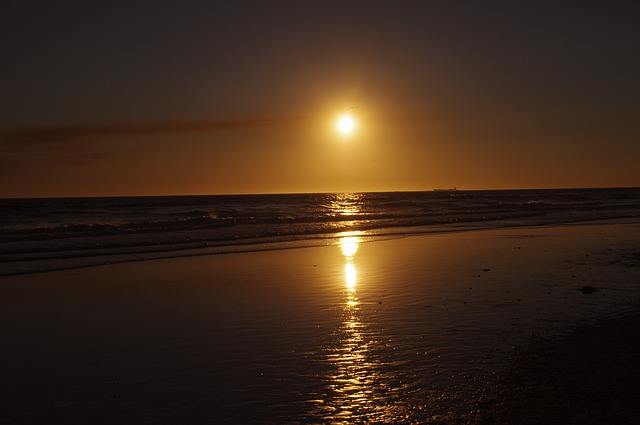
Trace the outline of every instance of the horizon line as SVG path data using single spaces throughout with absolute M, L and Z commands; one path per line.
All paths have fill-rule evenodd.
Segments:
M 59 196 L 10 196 L 8 197 L 0 196 L 0 200 L 31 199 L 89 199 L 122 198 L 133 198 L 174 197 L 230 196 L 268 196 L 291 195 L 315 195 L 338 194 L 365 194 L 388 193 L 423 193 L 430 192 L 443 193 L 437 191 L 449 192 L 471 192 L 494 191 L 523 191 L 556 190 L 604 190 L 627 189 L 640 189 L 640 186 L 592 186 L 590 187 L 561 187 L 533 188 L 471 188 L 467 189 L 453 188 L 409 189 L 387 190 L 361 191 L 332 191 L 288 192 L 264 192 L 258 193 L 254 192 L 240 193 L 219 193 L 215 194 L 209 193 L 164 194 L 142 195 L 105 195 L 67 196 L 63 195 Z

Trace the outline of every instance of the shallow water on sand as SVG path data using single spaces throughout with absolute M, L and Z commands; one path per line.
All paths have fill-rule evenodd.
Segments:
M 625 263 L 624 254 L 639 247 L 639 224 L 601 224 L 559 227 L 506 229 L 372 241 L 355 232 L 345 232 L 334 246 L 154 261 L 0 278 L 0 320 L 4 340 L 0 407 L 9 423 L 63 422 L 68 423 L 160 423 L 387 422 L 436 420 L 452 412 L 462 414 L 472 407 L 474 392 L 504 365 L 514 346 L 525 344 L 537 337 L 563 333 L 579 322 L 621 311 L 640 294 L 640 270 Z M 578 290 L 587 284 L 598 290 L 586 295 Z

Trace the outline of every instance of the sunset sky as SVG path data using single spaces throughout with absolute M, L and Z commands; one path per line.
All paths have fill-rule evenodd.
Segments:
M 469 189 L 508 188 L 640 186 L 640 12 L 633 2 L 539 2 L 471 2 L 386 1 L 337 2 L 285 1 L 227 2 L 123 2 L 5 1 L 0 19 L 0 47 L 3 57 L 0 73 L 0 196 L 77 196 L 414 190 L 450 187 Z M 356 131 L 347 138 L 336 131 L 335 120 L 347 110 L 357 122 Z

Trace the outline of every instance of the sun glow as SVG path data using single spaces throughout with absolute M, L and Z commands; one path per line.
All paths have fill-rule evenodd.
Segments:
M 348 136 L 354 133 L 356 129 L 357 124 L 355 119 L 348 113 L 344 113 L 340 116 L 339 116 L 336 122 L 336 128 L 338 132 L 344 136 Z

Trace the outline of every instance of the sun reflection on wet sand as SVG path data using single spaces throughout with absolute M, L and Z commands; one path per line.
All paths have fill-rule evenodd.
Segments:
M 346 288 L 349 294 L 355 297 L 355 293 L 357 282 L 357 270 L 355 265 L 354 258 L 358 250 L 361 240 L 360 236 L 363 232 L 356 231 L 340 232 L 339 244 L 342 254 L 345 258 L 344 271 L 344 279 Z M 350 300 L 346 305 L 353 305 L 354 300 Z
M 327 392 L 326 397 L 320 408 L 320 416 L 333 423 L 378 422 L 392 420 L 393 416 L 389 405 L 383 401 L 388 389 L 382 378 L 380 362 L 373 360 L 370 351 L 378 342 L 379 335 L 362 321 L 361 302 L 358 296 L 358 273 L 355 257 L 361 241 L 361 232 L 344 232 L 340 235 L 339 246 L 345 261 L 344 265 L 343 286 L 345 293 L 345 299 L 340 327 L 335 334 L 334 345 L 327 348 L 326 360 L 332 366 L 331 371 L 326 378 Z
M 349 232 L 343 232 L 339 234 L 340 237 L 339 242 L 340 248 L 344 257 L 345 257 L 347 261 L 354 257 L 358 250 L 361 240 L 360 236 L 363 232 L 355 231 L 351 231 Z
M 345 277 L 345 282 L 347 290 L 351 293 L 355 292 L 357 280 L 357 271 L 354 264 L 351 262 L 347 262 L 344 267 Z

